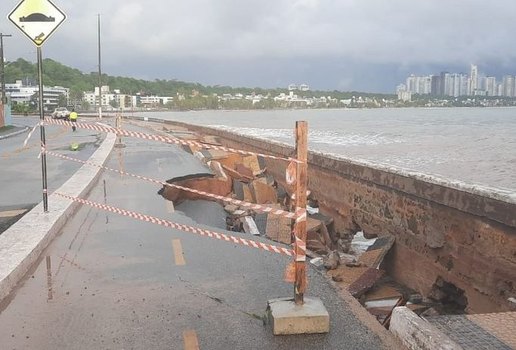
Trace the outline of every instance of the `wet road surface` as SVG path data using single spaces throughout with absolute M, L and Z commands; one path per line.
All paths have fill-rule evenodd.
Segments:
M 42 200 L 42 187 L 41 160 L 37 158 L 40 151 L 40 139 L 39 128 L 37 128 L 26 147 L 22 144 L 29 133 L 26 133 L 0 140 L 0 232 L 2 232 L 15 222 L 23 215 L 12 215 L 21 209 L 29 209 Z M 104 134 L 85 130 L 79 130 L 74 133 L 68 127 L 46 126 L 46 133 L 47 149 L 84 160 L 88 159 L 104 138 Z M 48 185 L 49 191 L 53 191 L 59 187 L 79 168 L 81 164 L 68 162 L 64 163 L 57 159 L 47 155 L 47 163 Z M 40 119 L 36 117 L 14 117 L 13 122 L 18 125 L 33 127 Z M 80 146 L 78 151 L 70 151 L 70 145 L 74 141 Z
M 196 343 L 203 349 L 374 349 L 382 347 L 380 340 L 359 322 L 322 275 L 309 268 L 309 290 L 307 295 L 320 297 L 331 315 L 331 329 L 330 334 L 274 337 L 270 328 L 265 328 L 261 319 L 268 299 L 293 295 L 293 286 L 283 281 L 283 272 L 290 258 L 258 250 L 202 237 L 82 206 L 46 251 L 9 302 L 3 304 L 0 316 L 1 349 L 194 349 Z M 216 227 L 222 210 L 217 204 L 205 202 L 198 206 L 185 202 L 173 212 L 162 197 L 157 195 L 160 186 L 105 171 L 87 199 L 185 224 L 197 226 L 209 223 Z M 107 166 L 163 180 L 197 172 L 206 172 L 206 168 L 196 159 L 175 146 L 125 139 L 126 148 L 113 150 Z M 201 223 L 187 217 L 182 210 Z

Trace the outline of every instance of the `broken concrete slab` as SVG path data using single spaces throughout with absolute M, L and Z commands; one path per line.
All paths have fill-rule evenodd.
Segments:
M 216 177 L 226 180 L 230 180 L 229 179 L 226 173 L 223 169 L 220 163 L 212 160 L 213 161 L 209 161 L 207 164 L 209 167 L 214 173 Z
M 234 180 L 233 183 L 232 190 L 233 188 L 234 198 L 235 198 L 239 200 L 251 203 L 255 203 L 254 199 L 253 194 L 248 185 L 240 181 L 239 181 Z
M 323 224 L 320 220 L 315 219 L 309 216 L 308 215 L 306 227 L 307 232 L 315 232 L 319 230 Z
M 244 201 L 244 193 L 243 186 L 244 184 L 242 182 L 238 181 L 234 180 L 236 181 L 233 181 L 233 188 L 234 198 L 235 198 L 242 201 L 243 199 Z
M 377 238 L 373 244 L 367 248 L 367 251 L 360 256 L 359 261 L 366 263 L 367 266 L 374 268 L 378 268 L 389 251 L 392 247 L 395 241 L 395 237 L 391 235 L 385 235 Z
M 242 164 L 236 164 L 235 168 L 234 170 L 240 174 L 242 176 L 250 179 L 254 179 L 254 175 L 251 169 L 248 168 Z
M 352 296 L 356 298 L 360 298 L 363 294 L 373 287 L 380 278 L 384 276 L 384 271 L 372 268 L 368 268 L 358 279 L 349 285 L 348 290 Z
M 267 312 L 273 328 L 273 335 L 309 334 L 324 333 L 329 332 L 330 318 L 328 312 L 319 298 L 305 297 L 303 305 L 296 305 L 294 301 L 290 298 L 284 298 L 269 300 L 267 306 Z
M 255 223 L 253 218 L 249 216 L 246 216 L 242 219 L 244 219 L 243 224 L 244 232 L 257 236 L 261 235 Z
M 255 216 L 255 222 L 260 234 L 265 235 L 266 235 L 267 220 L 268 214 L 266 213 L 257 213 Z
M 236 168 L 236 164 L 242 163 L 242 156 L 238 154 L 234 153 L 229 153 L 226 158 L 218 159 L 218 160 L 222 165 L 228 167 L 228 168 L 233 170 Z
M 332 277 L 333 280 L 340 283 L 342 287 L 347 289 L 350 285 L 361 277 L 368 268 L 366 267 L 348 267 L 344 265 L 340 265 L 336 270 L 332 270 L 328 271 L 328 275 Z
M 222 196 L 227 196 L 232 191 L 231 179 L 225 179 L 217 178 L 212 174 L 203 173 L 201 174 L 196 174 L 179 177 L 167 180 L 168 183 L 209 193 Z M 199 194 L 186 191 L 168 186 L 164 186 L 158 193 L 168 200 L 173 201 L 176 205 L 185 200 L 210 199 L 210 198 Z
M 333 217 L 321 214 L 322 213 L 317 212 L 313 214 L 310 214 L 310 218 L 321 221 L 327 227 L 333 223 Z
M 251 183 L 251 187 L 253 194 L 254 199 L 255 197 L 255 203 L 260 204 L 276 204 L 278 200 L 276 190 L 275 188 L 269 185 L 258 180 L 256 180 Z
M 365 298 L 366 302 L 372 301 L 398 298 L 402 296 L 402 293 L 400 292 L 395 288 L 391 286 L 387 285 L 382 285 L 374 288 L 370 291 L 367 294 Z
M 226 166 L 227 165 L 222 165 L 223 168 L 229 176 L 235 180 L 236 180 L 247 183 L 252 181 L 254 179 L 251 177 L 249 177 L 239 173 L 239 172 Z
M 242 164 L 253 172 L 253 174 L 258 174 L 262 172 L 262 169 L 258 161 L 258 157 L 255 155 L 249 155 L 242 158 Z
M 237 205 L 229 204 L 225 206 L 224 205 L 224 210 L 227 212 L 232 214 L 238 210 L 240 208 Z
M 207 159 L 212 160 L 220 160 L 225 159 L 230 156 L 230 153 L 225 151 L 219 150 L 215 150 L 211 149 L 207 150 L 206 149 L 201 151 Z
M 266 232 L 266 236 L 270 239 L 279 242 L 287 244 L 292 244 L 292 230 L 291 226 L 292 220 L 284 217 L 271 214 L 268 214 L 267 217 Z M 272 205 L 273 208 L 282 208 L 278 205 Z
M 243 184 L 243 200 L 250 203 L 255 203 L 255 199 L 252 191 L 249 186 L 250 185 Z
M 320 255 L 324 255 L 328 254 L 329 250 L 327 246 L 324 244 L 318 239 L 307 239 L 307 249 L 312 251 Z

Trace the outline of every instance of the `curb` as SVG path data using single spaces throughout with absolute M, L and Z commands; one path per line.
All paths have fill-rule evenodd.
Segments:
M 8 134 L 4 135 L 0 135 L 0 140 L 2 140 L 11 137 L 16 136 L 20 134 L 22 134 L 28 131 L 29 129 L 29 127 L 26 127 L 22 130 L 21 130 Z
M 52 194 L 49 197 L 49 213 L 43 213 L 43 203 L 41 202 L 6 231 L 0 235 L 0 301 L 4 300 L 11 293 L 26 274 L 37 261 L 44 250 L 76 210 L 79 204 Z M 80 197 L 88 193 L 95 184 L 102 169 L 85 164 L 66 182 L 56 191 L 68 194 L 74 197 Z M 116 138 L 115 134 L 108 134 L 102 144 L 92 155 L 89 160 L 98 164 L 104 164 L 114 146 Z
M 408 308 L 403 306 L 404 307 L 397 307 L 393 310 L 390 327 L 390 331 L 409 349 L 434 350 L 432 349 L 455 350 L 463 350 L 463 348 L 427 321 L 417 315 Z

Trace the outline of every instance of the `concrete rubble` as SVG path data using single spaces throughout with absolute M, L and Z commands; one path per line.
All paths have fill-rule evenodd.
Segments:
M 316 269 L 326 269 L 328 274 L 338 286 L 347 290 L 362 303 L 367 310 L 377 318 L 380 323 L 388 326 L 393 308 L 402 304 L 418 313 L 425 311 L 435 304 L 422 299 L 420 295 L 394 284 L 382 268 L 382 263 L 395 242 L 394 236 L 386 235 L 377 237 L 366 232 L 359 231 L 354 234 L 335 232 L 333 218 L 320 212 L 317 200 L 309 194 L 307 210 L 307 255 L 311 258 L 310 262 Z M 284 188 L 268 173 L 263 158 L 254 155 L 248 156 L 216 150 L 206 150 L 193 146 L 183 146 L 184 149 L 194 155 L 210 169 L 210 173 L 197 174 L 168 180 L 169 184 L 174 184 L 243 201 L 267 206 L 292 212 L 293 188 Z M 226 221 L 227 230 L 263 236 L 277 242 L 289 245 L 293 243 L 292 230 L 293 220 L 284 217 L 255 211 L 235 204 L 218 201 L 224 208 L 227 214 Z M 191 200 L 200 199 L 217 201 L 216 199 L 165 186 L 158 192 L 175 204 L 187 199 Z M 216 145 L 221 144 L 217 138 L 205 136 L 194 138 L 192 134 L 185 134 L 188 138 Z

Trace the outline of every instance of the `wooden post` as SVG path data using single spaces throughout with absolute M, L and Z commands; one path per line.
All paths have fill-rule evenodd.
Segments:
M 298 164 L 297 162 L 296 181 L 296 212 L 303 216 L 297 219 L 295 225 L 295 233 L 296 237 L 295 248 L 295 303 L 301 306 L 304 302 L 304 293 L 307 285 L 306 276 L 306 240 L 307 236 L 306 227 L 307 184 L 307 159 L 308 147 L 307 143 L 308 133 L 308 126 L 306 121 L 298 121 L 296 124 L 296 149 Z

